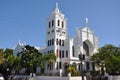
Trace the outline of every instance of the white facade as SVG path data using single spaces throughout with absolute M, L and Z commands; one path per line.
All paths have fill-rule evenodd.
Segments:
M 62 70 L 63 73 L 66 73 L 66 68 L 71 64 L 75 65 L 77 70 L 80 70 L 80 62 L 78 56 L 81 53 L 85 55 L 85 60 L 83 62 L 83 69 L 89 71 L 93 69 L 92 65 L 90 61 L 90 56 L 97 52 L 98 46 L 98 39 L 99 38 L 95 37 L 94 32 L 89 29 L 88 23 L 88 19 L 86 17 L 86 26 L 84 27 L 82 27 L 76 30 L 76 37 L 74 38 L 70 38 L 68 37 L 67 26 L 67 20 L 64 15 L 65 14 L 62 14 L 58 8 L 58 4 L 56 4 L 56 7 L 54 11 L 52 12 L 47 21 L 46 40 L 47 47 L 46 49 L 46 53 L 49 53 L 47 54 L 54 52 L 57 57 L 57 59 L 55 63 L 51 64 L 52 65 L 50 69 L 49 70 L 46 63 L 46 73 L 59 73 L 62 68 Z
M 93 70 L 93 67 L 90 61 L 90 56 L 97 52 L 98 46 L 98 38 L 95 36 L 93 31 L 91 30 L 90 29 L 88 25 L 88 20 L 86 17 L 86 22 L 85 26 L 80 28 L 76 30 L 76 34 L 75 38 L 69 38 L 67 28 L 67 19 L 66 19 L 64 14 L 62 14 L 58 8 L 58 4 L 56 4 L 56 8 L 55 9 L 50 15 L 47 20 L 46 37 L 46 42 L 47 46 L 46 47 L 36 48 L 43 53 L 55 53 L 55 54 L 57 58 L 56 62 L 52 63 L 49 66 L 46 62 L 45 71 L 45 73 L 60 73 L 58 72 L 62 71 L 62 73 L 66 73 L 67 71 L 66 72 L 67 67 L 71 64 L 76 66 L 77 71 L 80 71 L 81 69 L 80 61 L 78 56 L 80 55 L 78 54 L 83 54 L 85 58 L 86 59 L 82 62 L 83 66 L 83 69 L 88 71 Z M 18 44 L 14 51 L 14 54 L 17 54 L 23 47 Z
M 24 45 L 25 47 L 26 43 L 23 43 L 19 41 L 19 42 L 15 48 L 14 48 L 13 52 L 15 56 L 19 53 L 24 50 Z

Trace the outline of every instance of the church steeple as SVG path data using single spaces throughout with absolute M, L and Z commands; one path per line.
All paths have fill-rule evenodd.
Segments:
M 88 33 L 89 27 L 88 22 L 88 18 L 86 16 L 85 25 L 86 23 L 87 33 L 87 38 L 89 38 L 89 31 Z
M 58 4 L 57 2 L 56 5 L 55 12 L 59 13 Z
M 58 9 L 58 3 L 56 3 L 56 9 Z
M 85 24 L 86 22 L 86 27 L 90 27 L 88 25 L 88 18 L 86 16 Z
M 53 11 L 52 10 L 52 14 L 48 17 L 47 22 L 47 31 L 46 29 L 47 36 L 46 37 L 47 49 L 46 49 L 48 53 L 54 52 L 56 55 L 59 55 L 59 52 L 57 51 L 63 51 L 63 50 L 66 45 L 65 44 L 67 37 L 67 20 L 64 15 L 65 14 L 62 14 L 58 7 L 58 3 L 56 3 L 56 5 Z M 66 48 L 65 50 L 67 50 Z M 58 62 L 60 62 L 59 60 Z

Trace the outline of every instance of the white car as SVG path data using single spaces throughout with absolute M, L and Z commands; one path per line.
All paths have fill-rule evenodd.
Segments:
M 2 74 L 0 72 L 0 80 L 4 80 L 4 78 Z

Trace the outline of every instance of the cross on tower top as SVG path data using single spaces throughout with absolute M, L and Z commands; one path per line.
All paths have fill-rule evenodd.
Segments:
M 58 3 L 56 3 L 56 9 L 58 9 Z
M 59 12 L 58 5 L 58 3 L 56 3 L 56 5 L 55 12 Z
M 86 18 L 86 24 L 88 24 L 88 18 Z
M 85 19 L 87 30 L 87 39 L 89 36 L 88 28 L 89 30 L 88 22 L 88 18 L 86 16 L 86 21 Z
M 87 29 L 89 27 L 88 22 L 88 18 L 86 16 L 85 22 Z

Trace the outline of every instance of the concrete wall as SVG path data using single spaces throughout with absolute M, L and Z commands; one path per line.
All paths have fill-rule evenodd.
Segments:
M 120 76 L 110 76 L 109 75 L 108 80 L 120 80 Z
M 78 77 L 65 77 L 53 76 L 36 76 L 36 80 L 82 80 L 80 76 Z M 83 79 L 86 80 L 86 78 Z
M 36 80 L 69 80 L 68 77 L 64 77 L 54 76 L 36 76 Z
M 71 77 L 67 77 L 53 76 L 35 76 L 34 78 L 37 80 L 82 80 L 81 77 L 82 76 Z M 108 76 L 108 80 L 120 80 L 120 76 Z M 13 77 L 15 78 L 14 79 L 20 78 L 20 77 L 24 79 L 24 78 L 28 78 L 29 80 L 30 76 L 17 75 Z M 84 80 L 86 80 L 86 77 L 84 77 Z
M 82 80 L 82 77 L 78 76 L 79 77 L 70 77 L 69 80 Z M 86 77 L 84 77 L 84 80 L 86 80 Z
M 82 80 L 81 76 L 71 77 L 65 77 L 53 76 L 36 76 L 36 80 Z M 109 75 L 108 80 L 120 80 L 120 76 L 110 76 Z M 86 77 L 84 77 L 84 80 L 86 80 Z

